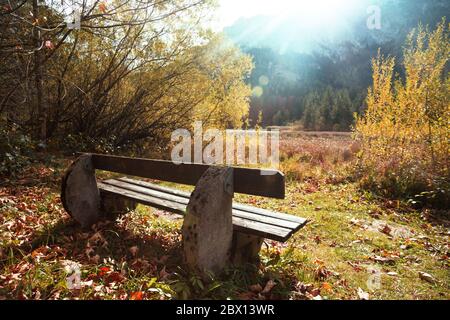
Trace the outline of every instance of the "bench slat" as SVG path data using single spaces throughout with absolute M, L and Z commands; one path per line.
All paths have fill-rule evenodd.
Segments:
M 177 214 L 184 215 L 186 209 L 186 205 L 181 204 L 171 201 L 165 200 L 136 192 L 128 190 L 118 187 L 106 184 L 101 182 L 97 182 L 98 188 L 102 191 L 104 191 L 127 198 L 128 199 L 136 201 L 143 204 L 158 208 L 159 209 L 169 211 Z
M 165 200 L 176 202 L 182 204 L 187 205 L 189 201 L 189 198 L 175 195 L 160 191 L 154 190 L 149 188 L 118 180 L 113 179 L 103 181 L 103 183 L 147 195 Z M 235 208 L 233 203 L 233 216 L 277 226 L 297 231 L 299 227 L 298 223 L 260 215 L 246 211 L 243 211 Z
M 147 205 L 163 210 L 175 213 L 176 214 L 184 215 L 187 206 L 178 202 L 166 200 L 115 186 L 102 182 L 97 182 L 98 186 L 101 191 L 111 193 Z M 234 215 L 234 209 L 233 212 L 233 225 L 234 229 L 244 233 L 250 234 L 282 242 L 287 241 L 294 231 L 293 229 L 285 228 L 239 217 Z
M 95 154 L 91 154 L 95 169 L 119 173 L 134 176 L 189 185 L 195 185 L 203 174 L 210 166 L 202 164 L 176 164 L 170 161 L 144 159 Z M 284 199 L 285 195 L 285 182 L 284 175 L 278 170 L 253 169 L 233 167 L 234 191 L 238 193 Z
M 243 211 L 254 213 L 260 215 L 298 223 L 302 226 L 306 225 L 307 220 L 303 218 L 279 212 L 271 211 L 264 209 L 238 203 L 233 203 L 233 209 L 237 209 Z M 157 185 L 152 183 L 123 177 L 117 180 L 156 190 L 190 199 L 191 193 Z

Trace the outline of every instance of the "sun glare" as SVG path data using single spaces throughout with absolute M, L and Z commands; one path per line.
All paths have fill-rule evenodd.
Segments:
M 280 0 L 276 1 L 270 0 L 221 0 L 218 18 L 222 27 L 230 25 L 238 19 L 242 17 L 250 17 L 260 15 L 272 16 L 277 20 L 281 20 L 289 18 L 293 18 L 306 27 L 312 27 L 316 28 L 322 25 L 327 26 L 331 26 L 342 21 L 357 8 L 360 1 L 356 0 Z

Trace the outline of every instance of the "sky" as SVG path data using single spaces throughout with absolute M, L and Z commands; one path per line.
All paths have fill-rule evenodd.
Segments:
M 277 19 L 281 19 L 294 16 L 301 20 L 304 24 L 310 24 L 313 26 L 325 25 L 329 26 L 341 22 L 348 16 L 358 10 L 365 9 L 360 7 L 361 1 L 355 0 L 219 0 L 220 7 L 217 12 L 213 25 L 213 29 L 220 30 L 231 25 L 240 18 L 247 18 L 259 15 L 263 15 L 272 16 Z

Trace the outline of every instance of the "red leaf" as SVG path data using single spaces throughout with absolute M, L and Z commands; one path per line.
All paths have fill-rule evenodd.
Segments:
M 51 40 L 46 40 L 44 44 L 45 48 L 50 49 L 54 49 L 54 46 Z
M 103 13 L 105 13 L 107 9 L 106 4 L 105 2 L 101 2 L 99 5 L 99 10 Z
M 130 296 L 130 300 L 142 300 L 143 298 L 143 293 L 142 291 L 138 291 L 136 292 L 132 292 Z
M 101 267 L 99 270 L 99 276 L 103 276 L 109 272 L 110 270 L 110 268 L 108 267 Z

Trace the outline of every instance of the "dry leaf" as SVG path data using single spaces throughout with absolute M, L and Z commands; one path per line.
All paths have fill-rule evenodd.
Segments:
M 99 5 L 99 10 L 103 13 L 105 13 L 107 9 L 106 4 L 105 2 L 101 2 Z
M 309 292 L 312 296 L 317 297 L 315 296 L 320 296 L 320 290 L 319 288 L 315 288 L 313 289 Z
M 419 272 L 419 275 L 420 279 L 424 280 L 430 283 L 434 284 L 436 281 L 433 276 L 427 273 L 423 272 Z
M 132 292 L 130 295 L 130 300 L 142 300 L 143 298 L 143 292 L 141 291 L 137 291 L 139 292 Z
M 381 232 L 389 236 L 391 235 L 391 233 L 392 229 L 386 224 L 383 228 L 380 228 L 380 232 Z
M 166 271 L 166 266 L 164 266 L 162 270 L 159 272 L 159 276 L 161 280 L 163 280 L 167 278 L 167 277 L 171 274 Z
M 269 280 L 266 284 L 262 292 L 260 293 L 265 294 L 266 294 L 270 292 L 276 284 L 273 280 Z
M 360 288 L 358 288 L 358 292 L 357 292 L 360 299 L 363 300 L 369 300 L 369 293 L 366 292 Z
M 326 290 L 327 291 L 332 291 L 332 285 L 330 283 L 326 282 L 325 281 L 322 285 L 322 289 Z

